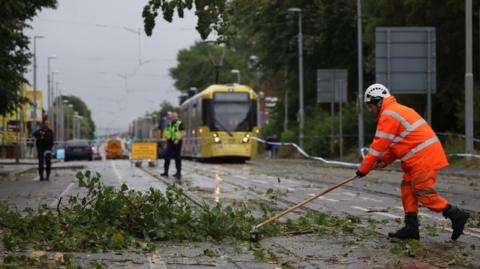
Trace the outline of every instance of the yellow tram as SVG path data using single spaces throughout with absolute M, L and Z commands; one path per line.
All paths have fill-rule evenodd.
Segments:
M 255 157 L 257 149 L 257 141 L 250 139 L 253 136 L 257 136 L 259 132 L 257 125 L 257 96 L 255 92 L 247 86 L 241 85 L 212 85 L 184 102 L 181 106 L 180 117 L 184 125 L 186 136 L 183 141 L 182 152 L 182 156 L 200 159 L 202 160 L 224 158 L 235 159 L 243 161 Z

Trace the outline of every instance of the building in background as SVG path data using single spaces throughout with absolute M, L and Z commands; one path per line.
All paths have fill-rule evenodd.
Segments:
M 40 89 L 36 91 L 37 109 L 36 117 L 34 119 L 33 114 L 34 105 L 33 90 L 26 84 L 24 84 L 21 89 L 22 95 L 28 100 L 22 104 L 15 110 L 6 115 L 0 115 L 0 158 L 15 158 L 16 154 L 17 144 L 19 149 L 23 149 L 22 156 L 28 157 L 30 154 L 23 154 L 24 152 L 31 153 L 29 149 L 32 144 L 33 146 L 33 141 L 28 141 L 33 131 L 33 128 L 37 128 L 40 126 L 43 114 L 43 93 Z

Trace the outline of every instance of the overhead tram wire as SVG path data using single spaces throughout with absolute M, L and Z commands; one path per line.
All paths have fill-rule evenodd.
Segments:
M 78 21 L 65 20 L 45 19 L 39 19 L 35 20 L 35 21 L 47 23 L 60 23 L 77 25 L 84 26 L 102 28 L 110 28 L 112 29 L 123 30 L 125 26 L 131 28 L 131 26 L 121 25 L 106 24 L 100 23 L 94 23 Z M 196 29 L 195 28 L 185 27 L 172 27 L 164 28 L 160 27 L 158 28 L 156 27 L 155 29 L 176 31 L 180 30 L 181 31 L 196 31 Z

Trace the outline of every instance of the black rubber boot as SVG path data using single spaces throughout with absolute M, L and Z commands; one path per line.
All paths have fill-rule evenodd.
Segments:
M 401 228 L 401 229 L 394 233 L 390 233 L 387 235 L 391 238 L 397 238 L 402 240 L 409 239 L 414 239 L 419 240 L 420 236 L 419 235 L 419 224 L 418 220 L 417 215 L 416 213 L 406 213 L 405 218 L 405 227 Z
M 452 227 L 453 231 L 451 237 L 452 240 L 457 240 L 463 232 L 464 228 L 465 225 L 470 215 L 469 213 L 462 210 L 455 206 L 448 204 L 446 208 L 444 209 L 442 213 L 445 218 L 449 218 L 450 219 L 452 223 Z
M 168 177 L 168 173 L 165 172 L 161 174 L 159 175 L 163 177 Z

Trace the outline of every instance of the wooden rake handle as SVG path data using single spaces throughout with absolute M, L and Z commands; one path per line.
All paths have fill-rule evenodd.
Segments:
M 333 190 L 346 184 L 352 181 L 358 177 L 359 176 L 355 175 L 342 181 L 326 189 L 314 196 L 310 198 L 305 200 L 302 202 L 291 207 L 264 221 L 256 226 L 255 225 L 255 229 L 259 229 L 259 228 L 276 220 L 289 213 L 298 208 L 303 206 Z

